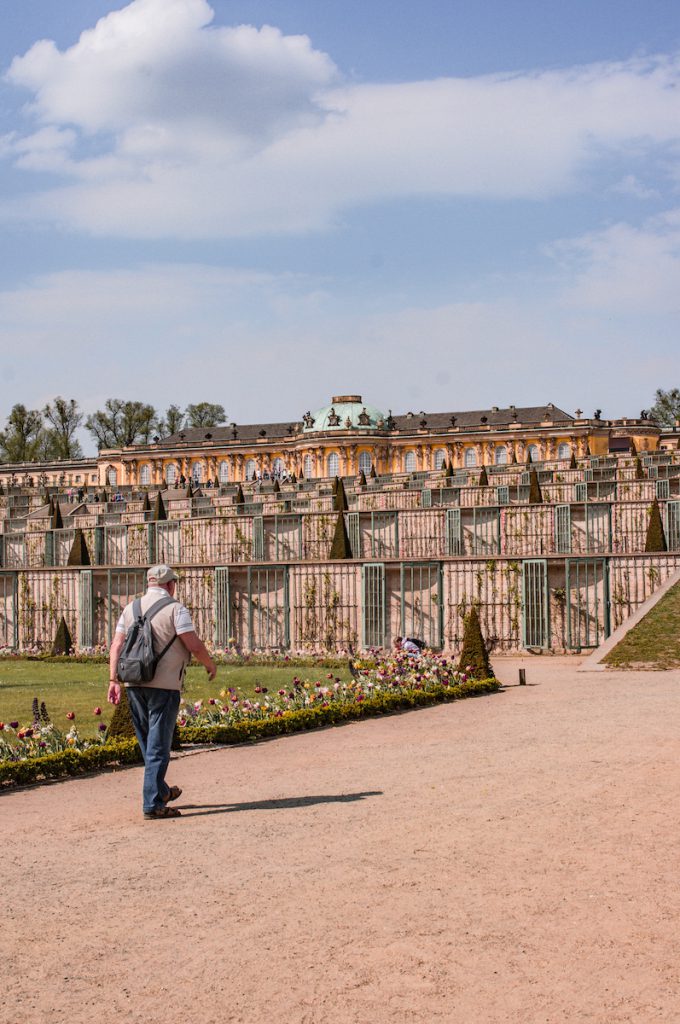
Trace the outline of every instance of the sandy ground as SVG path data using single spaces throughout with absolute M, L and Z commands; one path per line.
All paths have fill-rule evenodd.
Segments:
M 142 821 L 139 768 L 2 794 L 0 801 L 2 828 L 2 926 L 0 930 L 0 1021 L 4 1024 L 120 1022 L 140 1024 L 372 1024 L 445 1021 L 453 1024 L 680 1021 L 680 740 L 680 673 L 575 673 L 575 659 L 526 659 L 528 684 L 494 696 L 284 739 L 181 757 L 172 764 L 169 780 L 184 787 L 181 820 Z M 519 660 L 494 660 L 502 680 L 516 684 Z

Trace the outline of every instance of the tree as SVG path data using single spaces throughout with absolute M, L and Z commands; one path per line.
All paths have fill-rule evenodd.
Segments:
M 655 395 L 655 402 L 649 412 L 649 418 L 664 426 L 674 426 L 676 418 L 680 417 L 680 389 L 674 388 L 667 391 L 658 388 Z
M 222 405 L 205 402 L 188 405 L 186 411 L 187 425 L 190 427 L 209 427 L 218 425 L 226 422 L 227 417 L 224 409 Z
M 99 448 L 119 448 L 137 444 L 146 444 L 157 427 L 157 411 L 151 406 L 141 402 L 124 401 L 119 399 L 108 399 L 105 403 L 105 409 L 88 416 L 85 425 L 87 430 L 95 437 Z
M 645 552 L 663 552 L 667 551 L 667 543 L 664 531 L 658 500 L 655 498 L 650 509 L 650 516 L 648 524 L 645 547 Z
M 458 671 L 466 674 L 474 679 L 485 679 L 494 677 L 494 672 L 490 664 L 486 647 L 482 633 L 477 609 L 474 605 L 464 619 L 463 641 L 459 658 Z
M 43 415 L 51 426 L 47 431 L 53 458 L 66 460 L 71 459 L 77 459 L 82 457 L 82 448 L 75 435 L 83 420 L 83 415 L 75 399 L 67 400 L 58 395 L 51 404 L 47 404 L 43 410 Z
M 46 432 L 44 428 L 43 417 L 39 410 L 27 410 L 23 404 L 15 404 L 12 409 L 7 420 L 6 429 L 0 433 L 0 451 L 3 461 L 10 462 L 29 462 L 34 461 L 45 454 L 46 440 Z
M 171 404 L 165 413 L 165 417 L 160 420 L 158 424 L 158 430 L 161 436 L 166 437 L 179 432 L 183 427 L 185 423 L 184 414 L 180 408 L 176 404 Z

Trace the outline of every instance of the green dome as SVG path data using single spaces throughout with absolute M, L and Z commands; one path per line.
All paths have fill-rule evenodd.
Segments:
M 378 409 L 370 405 L 364 404 L 361 395 L 333 396 L 331 405 L 323 408 L 314 413 L 306 413 L 303 419 L 304 424 L 303 433 L 324 431 L 356 429 L 364 431 L 384 428 L 385 415 Z

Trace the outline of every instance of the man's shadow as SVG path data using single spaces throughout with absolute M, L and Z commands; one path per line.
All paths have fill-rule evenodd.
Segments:
M 247 802 L 212 805 L 189 804 L 179 805 L 182 817 L 199 816 L 253 810 L 271 810 L 304 807 L 326 803 L 344 803 L 355 802 L 373 796 L 383 795 L 383 791 L 368 791 L 355 793 L 331 795 L 312 795 Z

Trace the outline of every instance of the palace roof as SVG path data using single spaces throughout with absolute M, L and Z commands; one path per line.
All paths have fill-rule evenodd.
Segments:
M 410 434 L 420 429 L 445 430 L 455 427 L 467 429 L 508 426 L 515 423 L 527 426 L 549 422 L 569 424 L 575 417 L 553 405 L 499 408 L 458 412 L 409 412 L 395 416 L 384 416 L 372 406 L 364 406 L 359 396 L 347 396 L 360 399 L 349 403 L 339 401 L 312 414 L 304 414 L 310 418 L 280 423 L 232 424 L 210 427 L 188 428 L 160 440 L 162 447 L 171 447 L 181 443 L 195 445 L 207 440 L 218 442 L 284 439 L 303 432 L 307 435 L 318 432 L 333 432 L 351 430 L 358 432 L 383 430 L 398 434 Z M 365 408 L 369 422 L 362 424 L 359 420 Z M 328 423 L 333 408 L 339 422 Z M 346 425 L 348 414 L 351 420 L 351 428 Z

